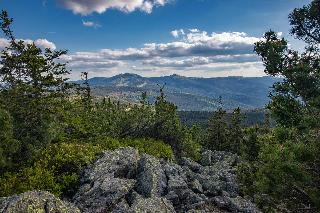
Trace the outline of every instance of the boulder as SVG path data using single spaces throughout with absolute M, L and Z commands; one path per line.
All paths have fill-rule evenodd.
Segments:
M 130 148 L 122 148 L 112 151 L 105 151 L 101 157 L 96 162 L 86 169 L 82 178 L 82 183 L 99 181 L 107 176 L 114 177 L 124 178 L 128 179 L 135 178 L 136 173 L 139 159 L 140 161 L 140 156 L 137 150 Z
M 237 155 L 228 152 L 222 151 L 216 151 L 206 150 L 202 152 L 200 161 L 201 165 L 205 166 L 209 166 L 215 163 L 220 162 L 224 162 L 224 164 L 229 164 L 227 165 L 233 166 L 238 163 L 239 159 Z
M 250 201 L 246 200 L 243 198 L 239 196 L 232 198 L 225 196 L 218 196 L 213 198 L 214 202 L 219 208 L 228 210 L 229 211 L 234 212 L 253 213 L 260 213 L 261 211 Z
M 159 159 L 156 158 L 152 156 L 146 154 L 141 157 L 141 158 L 138 164 L 138 169 L 137 180 L 136 191 L 142 195 L 146 197 L 156 196 L 160 196 L 164 195 L 167 185 L 167 179 L 165 173 L 159 160 Z
M 82 211 L 87 212 L 103 212 L 112 208 L 118 203 L 134 188 L 136 181 L 132 179 L 127 179 L 113 178 L 108 176 L 102 181 L 98 181 L 94 182 L 92 186 L 88 189 L 83 189 L 86 187 L 81 187 L 78 193 L 73 198 L 74 202 Z
M 97 212 L 130 213 L 151 212 L 160 213 L 187 212 L 191 213 L 228 212 L 235 212 L 256 213 L 260 212 L 253 203 L 240 196 L 237 182 L 235 166 L 239 158 L 235 155 L 227 152 L 213 151 L 203 151 L 200 163 L 194 161 L 188 158 L 183 158 L 180 164 L 170 163 L 146 154 L 140 156 L 137 150 L 130 148 L 122 148 L 114 151 L 105 151 L 98 160 L 87 168 L 84 171 L 80 181 L 80 187 L 72 200 L 73 204 L 61 200 L 46 192 L 27 192 L 20 195 L 4 198 L 0 198 L 0 213 L 23 212 L 29 213 L 38 212 L 52 213 L 77 212 L 95 213 Z
M 162 197 L 152 197 L 148 198 L 138 197 L 134 202 L 131 208 L 131 212 L 138 213 L 143 213 L 141 212 L 150 213 L 175 213 L 175 210 L 170 201 Z
M 104 212 L 112 210 L 118 203 L 122 201 L 127 194 L 135 187 L 136 182 L 135 178 L 137 170 L 138 162 L 140 158 L 138 151 L 132 148 L 124 148 L 113 151 L 108 151 L 104 152 L 101 158 L 85 170 L 83 177 L 81 180 L 81 186 L 73 198 L 73 202 L 84 212 Z
M 0 198 L 0 213 L 37 213 L 41 212 L 46 213 L 80 213 L 80 210 L 72 204 L 68 202 L 60 200 L 50 193 L 41 191 L 31 191 L 9 197 L 4 198 Z
M 202 167 L 201 165 L 194 161 L 188 158 L 182 158 L 181 163 L 182 166 L 184 166 L 188 167 L 191 171 L 195 172 L 199 172 L 199 171 Z
M 237 156 L 231 153 L 215 151 L 205 151 L 202 155 L 200 163 L 194 161 L 188 158 L 182 158 L 180 164 L 170 163 L 146 154 L 140 156 L 138 152 L 132 148 L 124 148 L 113 151 L 105 152 L 100 159 L 86 169 L 81 180 L 81 186 L 72 201 L 84 212 L 111 212 L 115 213 L 152 212 L 231 212 L 258 212 L 257 208 L 251 202 L 246 200 L 239 196 L 235 166 L 238 160 Z

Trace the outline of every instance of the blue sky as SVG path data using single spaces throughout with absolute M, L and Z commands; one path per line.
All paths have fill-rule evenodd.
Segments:
M 294 48 L 302 48 L 302 43 L 294 41 L 288 34 L 289 26 L 287 16 L 294 8 L 302 6 L 311 2 L 311 0 L 97 0 L 93 1 L 85 0 L 0 0 L 0 8 L 7 10 L 14 19 L 13 29 L 17 38 L 31 40 L 42 46 L 60 49 L 68 49 L 70 53 L 62 59 L 69 62 L 69 67 L 73 70 L 71 78 L 79 78 L 81 71 L 89 71 L 90 76 L 109 76 L 126 72 L 136 73 L 145 76 L 156 76 L 169 75 L 175 73 L 180 75 L 208 77 L 241 75 L 246 76 L 263 76 L 263 68 L 259 60 L 253 53 L 253 43 L 260 39 L 265 31 L 272 29 L 280 33 L 288 39 Z M 0 41 L 0 47 L 6 45 L 3 37 Z

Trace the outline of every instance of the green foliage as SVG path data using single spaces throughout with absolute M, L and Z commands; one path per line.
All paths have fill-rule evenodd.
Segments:
M 169 160 L 173 160 L 174 154 L 173 156 L 173 152 L 171 146 L 168 145 L 161 141 L 159 141 L 152 139 L 132 139 L 128 138 L 130 139 L 125 139 L 121 142 L 125 145 L 123 146 L 129 146 L 139 150 L 140 153 L 146 153 L 150 155 L 152 155 L 156 157 L 165 159 Z
M 297 135 L 293 135 L 292 132 L 286 134 L 291 136 L 285 138 L 279 137 L 276 129 L 272 135 L 267 135 L 258 138 L 258 143 L 261 147 L 260 148 L 258 159 L 251 159 L 246 163 L 241 164 L 238 169 L 238 176 L 241 183 L 243 192 L 252 196 L 254 196 L 261 208 L 265 208 L 265 212 L 273 209 L 276 211 L 284 211 L 280 208 L 294 209 L 303 208 L 304 205 L 315 205 L 319 202 L 315 195 L 320 193 L 317 189 L 319 178 L 315 173 L 310 173 L 311 165 L 315 163 L 317 158 L 314 151 L 318 152 L 319 148 L 315 147 L 317 141 L 313 140 L 311 135 L 307 139 L 310 141 L 304 141 Z M 300 142 L 295 142 L 298 137 Z M 281 129 L 282 135 L 285 129 Z
M 208 130 L 208 140 L 206 143 L 207 148 L 213 150 L 224 150 L 226 149 L 226 145 L 228 141 L 228 136 L 229 132 L 228 125 L 225 118 L 226 112 L 226 111 L 221 108 L 218 111 L 214 112 L 212 117 L 209 119 Z
M 13 129 L 12 118 L 8 112 L 0 108 L 0 174 L 5 171 L 7 170 L 11 170 L 15 167 L 14 166 L 17 161 L 17 154 L 19 153 L 21 144 L 16 140 L 13 137 Z
M 136 148 L 141 153 L 146 153 L 151 155 L 169 160 L 173 160 L 173 152 L 170 146 L 161 141 L 157 141 L 152 139 L 127 139 L 120 141 L 110 138 L 104 138 L 100 137 L 93 141 L 87 141 L 87 143 L 66 143 L 52 144 L 39 153 L 38 157 L 34 164 L 30 167 L 23 168 L 20 173 L 9 172 L 5 173 L 0 179 L 0 196 L 7 196 L 31 190 L 44 190 L 49 191 L 59 196 L 72 196 L 78 186 L 80 174 L 84 167 L 86 166 L 94 160 L 98 154 L 105 150 L 112 150 L 117 148 L 130 146 Z
M 242 116 L 240 108 L 236 108 L 233 113 L 232 119 L 230 127 L 228 141 L 228 145 L 229 151 L 233 152 L 234 153 L 240 153 L 240 148 L 241 144 L 243 141 L 244 136 L 241 124 L 242 124 L 243 118 L 243 114 Z
M 313 0 L 310 4 L 305 6 L 301 8 L 296 8 L 289 16 L 290 25 L 292 26 L 291 33 L 292 34 L 296 36 L 297 38 L 305 41 L 309 43 L 314 43 L 316 44 L 320 42 L 320 20 L 319 16 L 320 10 L 320 1 L 318 0 Z
M 250 130 L 250 136 L 243 145 L 243 156 L 247 161 L 238 168 L 238 177 L 242 184 L 243 192 L 255 198 L 265 212 L 287 212 L 308 211 L 317 212 L 320 208 L 320 198 L 319 143 L 319 132 L 320 124 L 319 120 L 320 110 L 320 63 L 319 40 L 320 22 L 319 18 L 320 10 L 320 0 L 313 0 L 309 5 L 296 9 L 288 16 L 292 26 L 291 33 L 296 37 L 306 42 L 305 52 L 300 53 L 289 48 L 287 40 L 278 38 L 277 33 L 270 31 L 265 34 L 265 39 L 255 44 L 255 50 L 261 57 L 264 64 L 266 74 L 285 77 L 283 81 L 275 84 L 271 96 L 272 100 L 268 106 L 277 123 L 277 128 L 270 132 L 266 131 L 263 135 L 256 136 L 255 130 Z
M 240 147 L 243 140 L 244 136 L 242 128 L 243 116 L 239 107 L 232 112 L 231 122 L 227 122 L 227 115 L 226 111 L 221 108 L 218 111 L 214 112 L 212 117 L 210 119 L 208 125 L 208 136 L 207 140 L 204 145 L 206 145 L 208 149 L 215 150 L 222 150 L 231 152 L 240 154 Z
M 7 173 L 2 177 L 0 179 L 0 196 L 6 196 L 31 190 L 47 190 L 59 196 L 63 194 L 68 195 L 73 193 L 73 189 L 77 186 L 81 169 L 94 160 L 97 153 L 101 152 L 100 147 L 86 144 L 62 143 L 60 144 L 52 144 L 40 153 L 38 157 L 39 157 L 31 167 L 24 168 L 20 173 Z
M 44 147 L 53 140 L 50 130 L 51 125 L 58 113 L 64 96 L 68 87 L 65 76 L 69 73 L 64 64 L 57 62 L 60 56 L 66 53 L 66 51 L 53 51 L 49 49 L 43 50 L 37 47 L 34 43 L 28 44 L 21 40 L 16 40 L 11 29 L 12 18 L 10 20 L 6 11 L 2 11 L 0 15 L 0 22 L 1 28 L 6 37 L 10 41 L 10 45 L 1 51 L 0 72 L 0 81 L 2 86 L 0 90 L 1 102 L 5 110 L 9 112 L 13 119 L 13 132 L 14 138 L 20 141 L 22 146 L 20 150 L 19 157 L 21 162 L 25 161 L 28 162 L 37 150 Z
M 260 151 L 259 131 L 259 127 L 253 127 L 245 129 L 243 142 L 241 142 L 240 149 L 240 153 L 242 158 L 250 162 L 258 160 L 258 156 Z

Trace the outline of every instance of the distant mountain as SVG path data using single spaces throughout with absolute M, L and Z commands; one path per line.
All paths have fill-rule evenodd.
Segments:
M 136 74 L 131 74 L 127 73 L 114 76 L 109 78 L 105 77 L 97 77 L 89 79 L 89 83 L 93 88 L 93 94 L 99 97 L 104 97 L 108 96 L 122 101 L 133 102 L 138 102 L 142 92 L 147 90 L 151 103 L 157 95 L 159 90 L 159 86 L 165 85 L 165 90 L 168 100 L 176 104 L 180 110 L 189 110 L 208 111 L 213 110 L 219 107 L 219 97 L 222 97 L 222 104 L 225 109 L 232 109 L 238 106 L 247 109 L 261 108 L 267 104 L 269 100 L 268 96 L 271 86 L 280 79 L 276 78 L 268 77 L 229 77 L 207 78 L 186 77 L 175 75 L 160 77 L 143 77 Z M 81 84 L 81 81 L 76 82 Z

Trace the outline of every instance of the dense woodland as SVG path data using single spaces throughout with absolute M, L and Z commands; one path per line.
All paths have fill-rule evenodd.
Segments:
M 241 123 L 242 127 L 251 127 L 256 125 L 260 126 L 265 124 L 265 122 L 269 122 L 270 127 L 273 127 L 276 123 L 271 119 L 269 111 L 262 109 L 257 109 L 255 110 L 243 110 L 241 111 L 242 115 Z M 208 126 L 209 120 L 212 115 L 212 111 L 178 111 L 178 114 L 182 123 L 188 126 L 197 125 L 201 126 L 201 127 L 205 128 Z M 233 111 L 228 111 L 227 109 L 225 119 L 229 124 L 232 120 L 233 115 Z
M 146 93 L 141 94 L 141 105 L 127 105 L 107 99 L 97 102 L 93 102 L 87 74 L 83 73 L 83 85 L 71 84 L 66 77 L 69 72 L 65 64 L 59 63 L 59 57 L 67 52 L 39 48 L 33 44 L 28 44 L 16 39 L 11 29 L 13 22 L 5 10 L 1 12 L 0 23 L 3 33 L 10 41 L 10 45 L 1 52 L 1 60 L 0 77 L 1 81 L 0 102 L 0 196 L 6 196 L 34 189 L 49 191 L 61 197 L 70 197 L 77 187 L 81 170 L 98 156 L 104 150 L 128 146 L 132 146 L 143 152 L 171 161 L 177 161 L 184 156 L 198 160 L 201 149 L 222 150 L 237 153 L 243 161 L 238 168 L 238 176 L 243 194 L 248 196 L 265 212 L 320 212 L 320 121 L 320 57 L 319 53 L 320 35 L 320 0 L 314 0 L 311 4 L 294 10 L 289 16 L 291 27 L 291 35 L 305 42 L 305 51 L 301 52 L 290 49 L 287 41 L 272 31 L 266 32 L 264 39 L 255 44 L 255 51 L 261 58 L 265 66 L 265 74 L 283 77 L 283 81 L 274 84 L 270 97 L 270 104 L 266 106 L 272 117 L 266 116 L 262 124 L 249 127 L 242 125 L 244 117 L 239 107 L 229 114 L 222 108 L 212 113 L 206 125 L 186 125 L 181 122 L 176 106 L 166 100 L 165 88 L 160 88 L 159 94 L 154 103 L 148 103 Z M 271 125 L 273 119 L 275 124 Z

